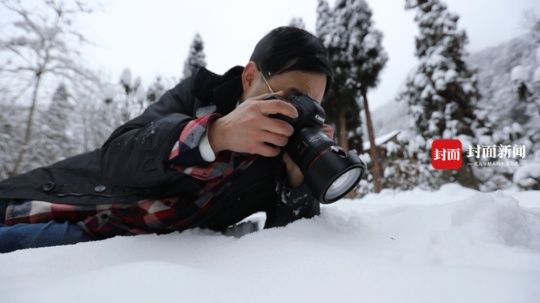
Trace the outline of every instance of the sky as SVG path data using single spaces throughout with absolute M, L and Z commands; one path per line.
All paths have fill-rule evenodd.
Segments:
M 160 0 L 102 0 L 102 10 L 78 21 L 82 30 L 93 43 L 84 49 L 85 58 L 112 81 L 116 82 L 124 68 L 129 67 L 134 76 L 140 76 L 147 86 L 157 75 L 180 78 L 193 36 L 198 32 L 203 37 L 208 68 L 217 73 L 223 73 L 234 65 L 245 65 L 257 41 L 273 28 L 288 24 L 292 17 L 302 17 L 308 30 L 314 32 L 317 0 L 284 0 L 262 1 L 234 0 L 224 1 L 210 0 L 188 1 Z M 379 86 L 370 92 L 369 99 L 372 109 L 394 99 L 409 71 L 415 66 L 414 39 L 417 29 L 412 11 L 404 11 L 404 0 L 367 0 L 372 9 L 375 27 L 384 33 L 383 44 L 390 58 L 380 77 Z M 528 0 L 453 0 L 446 2 L 450 10 L 460 15 L 459 27 L 467 31 L 470 42 L 466 49 L 471 52 L 492 46 L 526 32 L 524 15 L 527 10 L 540 16 L 540 1 Z

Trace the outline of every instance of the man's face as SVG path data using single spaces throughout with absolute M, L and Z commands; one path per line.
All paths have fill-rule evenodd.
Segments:
M 270 87 L 273 92 L 283 91 L 286 96 L 292 93 L 301 93 L 307 95 L 321 104 L 323 97 L 327 79 L 325 74 L 310 73 L 301 71 L 291 71 L 269 77 L 266 77 L 267 83 L 253 62 L 250 62 L 246 67 L 244 72 L 243 79 L 244 92 L 243 99 L 247 99 L 253 97 L 265 94 L 270 93 Z

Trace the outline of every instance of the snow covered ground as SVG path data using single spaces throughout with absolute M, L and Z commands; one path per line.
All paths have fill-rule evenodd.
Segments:
M 199 230 L 156 236 L 116 237 L 108 240 L 64 246 L 23 250 L 0 255 L 0 302 L 20 302 L 301 302 L 540 302 L 540 191 L 480 193 L 451 184 L 436 192 L 415 191 L 398 193 L 387 191 L 377 195 L 371 194 L 360 200 L 343 200 L 323 208 L 320 218 L 298 221 L 286 227 L 260 231 L 238 238 Z

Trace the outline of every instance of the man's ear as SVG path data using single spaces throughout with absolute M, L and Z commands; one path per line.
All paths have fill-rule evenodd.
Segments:
M 242 81 L 243 91 L 245 92 L 250 91 L 250 88 L 254 85 L 254 81 L 257 79 L 258 69 L 255 63 L 256 62 L 250 61 L 244 68 L 243 72 L 242 73 Z

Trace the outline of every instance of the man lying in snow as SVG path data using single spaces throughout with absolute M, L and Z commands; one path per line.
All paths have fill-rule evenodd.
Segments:
M 291 27 L 280 27 L 267 34 L 256 46 L 247 65 L 234 67 L 221 76 L 202 68 L 192 77 L 184 80 L 166 93 L 140 115 L 116 129 L 100 149 L 63 160 L 47 167 L 42 167 L 0 182 L 0 253 L 23 248 L 58 245 L 108 238 L 118 235 L 131 235 L 151 233 L 167 233 L 196 227 L 222 230 L 256 212 L 263 211 L 267 214 L 265 228 L 284 225 L 299 218 L 308 218 L 319 214 L 319 202 L 305 185 L 301 171 L 281 147 L 285 146 L 294 129 L 288 122 L 268 116 L 278 113 L 295 119 L 298 111 L 288 102 L 279 99 L 263 100 L 273 92 L 285 97 L 291 93 L 303 93 L 320 103 L 331 80 L 331 70 L 325 48 L 315 36 L 303 30 Z M 329 137 L 333 137 L 333 129 L 325 123 L 323 130 Z

